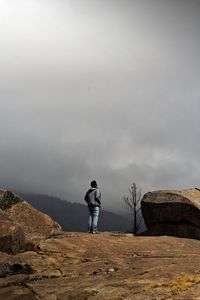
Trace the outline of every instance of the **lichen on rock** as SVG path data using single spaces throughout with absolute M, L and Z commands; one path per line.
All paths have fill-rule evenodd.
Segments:
M 8 190 L 4 190 L 0 189 L 0 207 L 3 211 L 4 210 L 11 208 L 12 206 L 13 205 L 19 202 L 24 201 L 22 199 L 12 192 Z

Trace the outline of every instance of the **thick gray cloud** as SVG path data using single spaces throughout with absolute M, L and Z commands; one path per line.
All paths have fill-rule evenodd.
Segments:
M 24 192 L 46 193 L 58 196 L 71 201 L 81 201 L 91 179 L 95 178 L 99 181 L 103 194 L 104 208 L 118 210 L 122 209 L 121 199 L 133 180 L 142 188 L 143 192 L 164 188 L 184 188 L 199 185 L 200 164 L 199 159 L 200 145 L 198 140 L 200 128 L 199 114 L 200 108 L 200 57 L 200 8 L 199 1 L 173 0 L 164 1 L 156 0 L 112 0 L 66 0 L 29 0 L 0 0 L 0 7 L 0 142 L 0 179 L 1 186 Z

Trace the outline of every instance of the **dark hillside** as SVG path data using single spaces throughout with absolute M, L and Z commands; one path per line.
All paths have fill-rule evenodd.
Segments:
M 20 193 L 21 197 L 27 201 L 34 207 L 43 212 L 47 214 L 61 225 L 65 231 L 87 231 L 87 221 L 88 215 L 87 206 L 78 203 L 74 203 L 54 197 L 46 195 L 32 194 L 24 194 Z M 125 231 L 129 229 L 129 220 L 122 216 L 103 210 L 101 210 L 99 220 L 99 231 Z

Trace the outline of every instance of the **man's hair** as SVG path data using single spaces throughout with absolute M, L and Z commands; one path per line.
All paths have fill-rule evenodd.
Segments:
M 91 181 L 91 187 L 96 188 L 97 186 L 97 184 L 96 180 L 92 180 L 94 181 Z

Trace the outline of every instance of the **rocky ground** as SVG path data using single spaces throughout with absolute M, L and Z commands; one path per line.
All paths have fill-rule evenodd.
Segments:
M 180 299 L 195 300 L 200 299 L 200 240 L 186 239 L 165 236 L 159 237 L 135 237 L 130 234 L 112 233 L 89 234 L 85 233 L 64 233 L 42 242 L 36 251 L 28 251 L 11 255 L 0 251 L 0 300 L 34 300 L 38 299 L 47 300 L 63 300 L 108 299 L 112 300 L 123 299 L 132 300 L 163 299 Z

